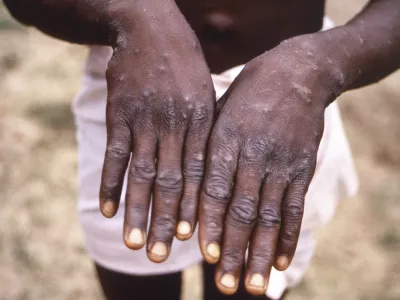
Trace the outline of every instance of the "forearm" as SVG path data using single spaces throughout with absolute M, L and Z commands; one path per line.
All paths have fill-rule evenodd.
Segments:
M 130 32 L 135 25 L 135 20 L 144 12 L 157 14 L 162 13 L 180 13 L 173 0 L 163 0 L 160 6 L 161 1 L 153 0 L 110 0 L 3 0 L 12 15 L 19 21 L 27 25 L 34 26 L 45 33 L 57 38 L 76 43 L 85 44 L 111 45 L 116 42 L 118 38 L 126 32 Z
M 326 52 L 326 56 L 333 66 L 338 68 L 341 73 L 339 77 L 341 89 L 340 93 L 350 89 L 361 87 L 378 81 L 399 68 L 400 66 L 400 0 L 372 0 L 363 10 L 347 24 L 329 31 L 318 33 L 322 46 Z

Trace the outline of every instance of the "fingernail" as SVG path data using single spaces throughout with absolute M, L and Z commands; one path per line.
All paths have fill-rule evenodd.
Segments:
M 288 268 L 289 264 L 289 260 L 287 256 L 281 255 L 283 256 L 279 256 L 276 261 L 276 265 L 279 270 L 286 270 Z
M 216 243 L 210 243 L 207 247 L 207 253 L 212 257 L 216 259 L 219 259 L 220 255 L 220 248 L 218 244 Z
M 249 285 L 259 288 L 264 288 L 265 284 L 265 280 L 263 276 L 260 274 L 257 273 L 252 275 L 250 281 L 249 280 Z
M 220 280 L 221 285 L 225 286 L 224 287 L 232 289 L 236 287 L 236 281 L 234 276 L 230 274 L 223 274 Z
M 190 223 L 186 221 L 180 221 L 177 227 L 177 232 L 179 235 L 186 236 L 190 234 L 192 229 Z
M 116 207 L 115 206 L 114 202 L 112 200 L 106 199 L 103 204 L 103 208 L 102 211 L 104 215 L 108 218 L 110 218 L 114 216 Z
M 145 238 L 144 234 L 142 230 L 137 228 L 133 228 L 135 229 L 132 229 L 128 236 L 128 240 L 129 246 L 134 247 L 132 248 L 138 247 L 142 247 L 145 243 Z
M 162 258 L 166 256 L 167 254 L 167 247 L 165 243 L 163 242 L 156 242 L 153 246 L 151 250 L 151 254 L 155 255 Z

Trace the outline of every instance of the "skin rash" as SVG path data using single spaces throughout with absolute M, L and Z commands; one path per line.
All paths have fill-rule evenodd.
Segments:
M 315 169 L 316 155 L 323 130 L 324 109 L 342 93 L 378 81 L 400 67 L 400 0 L 373 0 L 346 25 L 320 33 L 325 2 L 316 0 L 261 1 L 225 0 L 206 1 L 160 0 L 3 0 L 15 18 L 55 37 L 76 43 L 110 45 L 114 51 L 107 72 L 108 95 L 107 116 L 108 139 L 100 191 L 100 206 L 105 217 L 112 217 L 117 211 L 125 170 L 129 171 L 124 232 L 126 245 L 135 250 L 147 245 L 149 258 L 157 263 L 167 259 L 174 235 L 182 241 L 190 238 L 199 218 L 199 244 L 205 260 L 211 263 L 219 263 L 216 275 L 217 286 L 223 293 L 230 294 L 236 291 L 247 245 L 250 245 L 245 277 L 246 287 L 251 294 L 265 293 L 271 266 L 283 271 L 288 267 L 295 251 L 302 220 L 305 196 Z M 216 106 L 210 71 L 217 73 L 240 64 L 247 65 Z M 145 232 L 151 193 L 154 200 L 150 231 Z

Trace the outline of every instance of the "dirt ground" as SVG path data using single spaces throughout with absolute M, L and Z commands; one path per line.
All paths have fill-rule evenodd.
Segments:
M 0 3 L 0 252 L 0 300 L 101 299 L 101 294 L 96 282 L 91 264 L 84 250 L 76 212 L 76 148 L 70 104 L 78 89 L 82 66 L 86 52 L 85 48 L 60 42 L 47 37 L 33 29 L 24 28 L 13 22 Z M 289 295 L 288 300 L 325 299 L 370 300 L 374 299 L 391 300 L 400 299 L 400 72 L 376 85 L 345 94 L 339 99 L 347 133 L 353 150 L 361 184 L 360 192 L 357 197 L 342 202 L 333 221 L 317 233 L 318 242 L 317 251 L 311 267 L 302 283 Z M 357 11 L 365 1 L 331 0 L 328 4 L 328 14 L 340 25 Z M 200 288 L 197 269 L 193 268 L 185 274 L 185 285 L 184 300 L 198 299 Z

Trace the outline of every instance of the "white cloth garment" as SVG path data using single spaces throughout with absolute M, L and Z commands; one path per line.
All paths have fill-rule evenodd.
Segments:
M 191 240 L 184 242 L 174 240 L 170 256 L 167 261 L 161 264 L 156 264 L 148 260 L 145 250 L 133 251 L 127 248 L 123 242 L 124 197 L 122 196 L 120 207 L 116 216 L 111 219 L 104 218 L 99 211 L 98 198 L 102 167 L 106 144 L 106 134 L 105 113 L 107 88 L 106 90 L 105 72 L 108 61 L 111 55 L 111 49 L 107 47 L 96 47 L 91 47 L 80 91 L 73 105 L 76 120 L 79 157 L 78 172 L 79 176 L 79 195 L 78 208 L 80 220 L 83 230 L 86 247 L 89 254 L 97 263 L 105 267 L 119 272 L 136 275 L 165 274 L 182 270 L 191 265 L 200 262 L 202 258 L 199 250 L 197 234 L 193 236 Z M 318 155 L 316 172 L 306 197 L 304 218 L 296 255 L 289 269 L 283 272 L 272 270 L 267 295 L 273 299 L 278 299 L 287 287 L 292 287 L 300 281 L 314 253 L 314 243 L 312 235 L 312 229 L 328 221 L 333 215 L 338 201 L 343 198 L 356 193 L 358 186 L 357 178 L 353 165 L 351 153 L 343 129 L 337 104 L 333 103 L 325 111 L 325 129 Z M 239 66 L 218 75 L 212 75 L 218 98 L 223 94 L 244 66 Z M 324 23 L 324 29 L 332 28 L 332 24 L 327 18 Z M 125 195 L 126 186 L 121 195 Z

